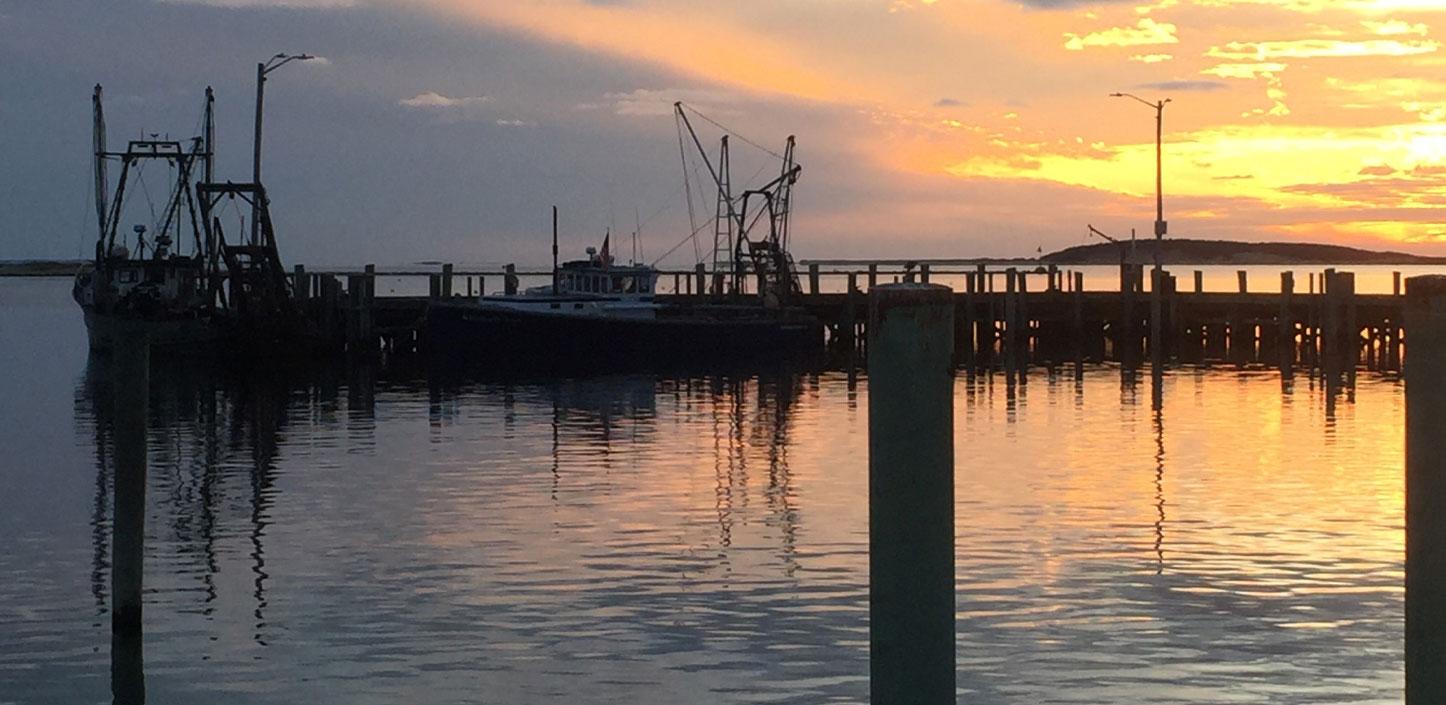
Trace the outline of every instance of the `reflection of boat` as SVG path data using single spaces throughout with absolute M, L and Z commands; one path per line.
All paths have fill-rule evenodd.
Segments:
M 304 321 L 297 310 L 278 254 L 264 189 L 258 184 L 213 183 L 213 94 L 207 89 L 202 135 L 185 142 L 150 135 L 150 139 L 131 140 L 123 152 L 107 152 L 100 86 L 96 86 L 93 101 L 96 208 L 99 230 L 93 261 L 76 275 L 72 295 L 83 310 L 92 349 L 110 349 L 121 337 L 144 334 L 153 347 L 198 352 L 217 349 L 220 344 L 243 344 L 249 350 L 279 340 L 301 338 Z M 161 162 L 171 169 L 166 200 L 159 211 L 152 202 L 150 212 L 156 220 L 149 235 L 147 225 L 134 225 L 130 237 L 119 233 L 127 196 L 139 190 L 149 201 L 143 166 Z M 219 217 L 222 205 L 239 201 L 254 206 L 258 226 L 250 242 L 227 243 Z M 107 182 L 107 164 L 119 160 L 122 169 L 113 195 Z
M 801 169 L 793 160 L 793 137 L 789 136 L 778 176 L 764 186 L 732 195 L 727 136 L 723 136 L 717 164 L 708 157 L 680 104 L 676 104 L 680 129 L 687 128 L 717 192 L 712 293 L 694 300 L 676 298 L 665 303 L 654 299 L 658 271 L 649 265 L 615 263 L 606 237 L 600 252 L 589 248 L 587 259 L 558 264 L 555 219 L 553 282 L 518 294 L 479 297 L 474 300 L 433 302 L 428 310 L 424 335 L 431 350 L 467 360 L 518 366 L 618 367 L 661 367 L 735 360 L 795 357 L 822 349 L 823 325 L 797 303 L 799 284 L 787 246 L 790 193 Z M 768 233 L 754 239 L 749 230 L 765 222 Z

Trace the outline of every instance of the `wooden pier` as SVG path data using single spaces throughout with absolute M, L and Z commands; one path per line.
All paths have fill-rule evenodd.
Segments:
M 1239 272 L 1236 291 L 1204 291 L 1201 272 L 1194 270 L 1190 289 L 1182 289 L 1175 272 L 1146 270 L 1142 265 L 1122 265 L 1109 290 L 1087 289 L 1083 273 L 1050 267 L 988 268 L 981 264 L 969 269 L 900 268 L 869 265 L 855 269 L 824 271 L 812 264 L 800 273 L 800 304 L 826 324 L 826 343 L 833 352 L 867 354 L 867 287 L 895 280 L 954 283 L 955 357 L 960 367 L 1013 369 L 1034 364 L 1113 361 L 1132 366 L 1148 362 L 1197 364 L 1217 363 L 1278 368 L 1287 375 L 1300 368 L 1350 377 L 1356 369 L 1399 370 L 1404 356 L 1403 304 L 1398 275 L 1394 294 L 1356 294 L 1354 274 L 1335 270 L 1283 272 L 1277 291 L 1250 292 L 1245 271 Z M 510 264 L 499 271 L 467 271 L 445 264 L 436 269 L 379 272 L 370 265 L 361 272 L 307 272 L 299 265 L 293 273 L 293 287 L 306 312 L 353 352 L 416 351 L 420 345 L 420 330 L 429 301 L 456 297 L 519 292 L 523 280 L 541 284 L 551 280 L 551 271 L 521 271 Z M 751 296 L 749 292 L 719 292 L 724 278 L 699 267 L 690 271 L 665 271 L 659 278 L 658 301 L 683 303 Z M 426 280 L 426 295 L 377 295 L 379 277 L 393 283 Z

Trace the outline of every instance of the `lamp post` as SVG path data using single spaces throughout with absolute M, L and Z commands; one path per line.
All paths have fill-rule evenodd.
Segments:
M 298 60 L 303 61 L 315 58 L 311 55 L 278 53 L 266 61 L 257 63 L 256 93 L 253 150 L 253 183 L 259 187 L 261 180 L 261 156 L 264 89 L 267 74 L 292 61 Z M 253 205 L 250 242 L 253 246 L 259 244 L 259 235 L 260 191 L 254 197 Z
M 1153 108 L 1156 114 L 1156 187 L 1157 215 L 1154 227 L 1155 243 L 1153 250 L 1153 266 L 1151 288 L 1151 325 L 1150 352 L 1152 359 L 1152 374 L 1157 379 L 1164 359 L 1162 322 L 1163 304 L 1161 288 L 1164 278 L 1161 263 L 1161 252 L 1162 240 L 1167 231 L 1167 225 L 1163 213 L 1162 143 L 1163 129 L 1163 113 L 1165 105 L 1171 101 L 1167 99 L 1151 102 L 1132 94 L 1124 93 L 1113 93 L 1110 97 L 1129 98 Z
M 1113 93 L 1110 97 L 1130 98 L 1150 107 L 1156 111 L 1156 145 L 1157 149 L 1156 172 L 1157 217 L 1155 223 L 1155 235 L 1158 242 L 1167 232 L 1167 225 L 1163 215 L 1162 158 L 1163 111 L 1166 104 L 1171 102 L 1170 98 L 1155 102 L 1151 102 L 1132 94 L 1124 93 Z

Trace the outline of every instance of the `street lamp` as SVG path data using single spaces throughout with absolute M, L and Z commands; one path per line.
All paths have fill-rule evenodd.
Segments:
M 1150 349 L 1153 360 L 1152 375 L 1156 381 L 1155 388 L 1157 395 L 1161 388 L 1159 381 L 1163 359 L 1163 327 L 1161 319 L 1164 312 L 1161 288 L 1164 278 L 1161 262 L 1162 239 L 1168 228 L 1163 215 L 1162 154 L 1163 112 L 1165 105 L 1171 101 L 1167 99 L 1151 102 L 1132 94 L 1124 93 L 1113 93 L 1110 97 L 1129 98 L 1153 108 L 1156 113 L 1156 172 L 1157 216 L 1154 229 L 1155 234 L 1154 261 L 1151 286 L 1151 314 Z M 1156 396 L 1155 407 L 1159 409 L 1159 398 Z
M 278 53 L 266 61 L 257 64 L 256 95 L 253 152 L 253 183 L 259 187 L 261 182 L 262 121 L 264 98 L 264 87 L 267 74 L 292 61 L 302 61 L 314 59 L 313 55 Z M 253 199 L 251 231 L 251 245 L 259 245 L 259 232 L 260 194 L 259 190 Z
M 1165 235 L 1167 230 L 1167 224 L 1163 216 L 1162 173 L 1162 149 L 1163 111 L 1166 104 L 1171 102 L 1170 98 L 1155 102 L 1151 102 L 1132 94 L 1124 93 L 1112 93 L 1110 97 L 1125 98 L 1130 98 L 1152 108 L 1156 111 L 1157 134 L 1157 178 L 1156 182 L 1157 198 L 1157 216 L 1155 224 L 1155 234 L 1157 241 Z

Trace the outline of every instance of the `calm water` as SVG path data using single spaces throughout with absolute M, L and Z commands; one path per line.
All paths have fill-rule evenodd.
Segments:
M 425 374 L 357 369 L 324 374 L 261 372 L 234 378 L 181 369 L 151 389 L 144 674 L 149 703 L 865 702 L 867 698 L 867 384 L 836 373 L 697 378 L 619 377 L 534 383 L 429 379 Z M 1353 399 L 1331 404 L 1304 377 L 1287 393 L 1272 372 L 1184 369 L 1164 377 L 1161 412 L 1151 410 L 1151 381 L 1098 367 L 1079 380 L 1037 369 L 1021 387 L 990 376 L 956 382 L 958 654 L 961 703 L 1400 703 L 1402 642 L 1402 393 L 1398 380 L 1362 375 Z M 110 701 L 110 414 L 103 364 L 86 360 L 83 329 L 64 280 L 0 280 L 0 703 L 89 703 Z

